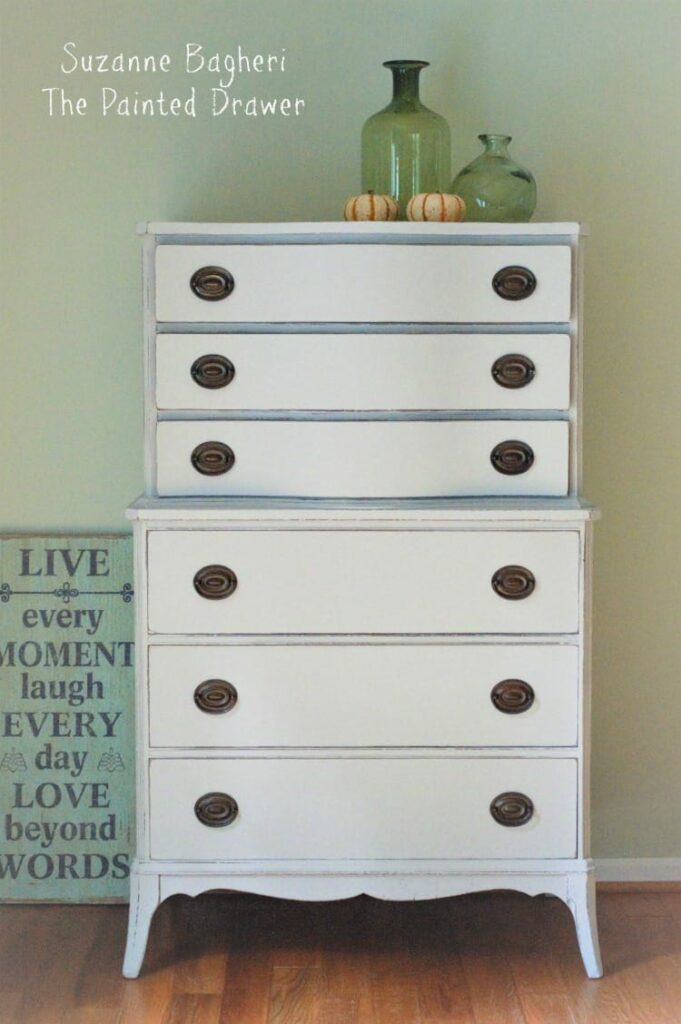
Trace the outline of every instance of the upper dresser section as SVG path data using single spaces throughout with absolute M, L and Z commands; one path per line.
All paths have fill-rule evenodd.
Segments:
M 389 498 L 565 496 L 579 494 L 580 322 L 580 227 L 575 224 L 423 224 L 419 223 L 248 225 L 149 224 L 141 228 L 145 241 L 147 494 L 162 496 Z

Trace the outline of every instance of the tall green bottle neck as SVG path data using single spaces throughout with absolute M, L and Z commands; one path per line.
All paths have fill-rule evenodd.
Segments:
M 393 80 L 393 105 L 404 107 L 409 106 L 420 106 L 421 104 L 419 93 L 419 79 L 421 68 L 392 68 Z

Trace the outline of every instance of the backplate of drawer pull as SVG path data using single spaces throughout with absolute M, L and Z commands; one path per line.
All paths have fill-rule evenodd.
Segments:
M 507 389 L 520 389 L 530 384 L 536 375 L 536 367 L 532 359 L 522 354 L 516 353 L 508 353 L 497 358 L 493 364 L 491 370 L 492 376 L 498 385 Z
M 190 372 L 192 379 L 202 388 L 213 390 L 225 387 L 231 383 L 235 376 L 235 368 L 231 360 L 221 354 L 207 354 L 201 356 L 194 361 L 191 367 Z M 517 385 L 505 385 L 509 386 L 519 386 Z
M 529 470 L 533 465 L 535 456 L 532 448 L 523 441 L 513 440 L 507 440 L 496 445 L 489 456 L 495 470 L 504 475 L 521 475 Z
M 494 574 L 491 581 L 494 591 L 501 597 L 508 600 L 521 600 L 530 596 L 535 589 L 536 581 L 533 573 L 525 567 L 516 565 L 507 565 L 498 569 Z
M 528 710 L 534 704 L 535 694 L 532 686 L 523 680 L 517 679 L 506 679 L 496 684 L 491 691 L 491 699 L 495 708 L 504 714 L 519 714 Z
M 524 794 L 517 792 L 505 792 L 496 796 L 490 805 L 490 813 L 497 823 L 506 827 L 516 827 L 524 825 L 530 821 L 534 813 L 534 806 L 532 800 Z
M 218 679 L 207 679 L 195 687 L 194 694 L 194 701 L 197 707 L 203 712 L 214 715 L 219 714 L 224 714 L 232 710 L 237 703 L 238 695 L 236 688 L 229 681 Z
M 227 598 L 232 595 L 237 588 L 238 582 L 236 574 L 228 567 L 219 564 L 205 565 L 195 573 L 193 580 L 193 584 L 196 591 L 200 596 L 210 600 L 219 600 Z
M 508 266 L 499 270 L 493 277 L 492 285 L 497 295 L 506 300 L 515 301 L 525 299 L 532 295 L 537 286 L 537 279 L 531 270 L 522 266 Z
M 212 828 L 218 828 L 225 827 L 234 822 L 239 812 L 237 801 L 228 794 L 220 792 L 211 792 L 203 795 L 196 801 L 194 809 L 197 819 L 203 824 Z
M 235 280 L 231 273 L 224 268 L 217 266 L 205 266 L 195 271 L 190 280 L 190 286 L 195 295 L 204 301 L 218 301 L 228 297 L 235 289 Z
M 191 453 L 191 463 L 195 470 L 205 476 L 217 476 L 229 472 L 234 465 L 236 460 L 232 447 L 220 441 L 206 441 L 196 446 Z

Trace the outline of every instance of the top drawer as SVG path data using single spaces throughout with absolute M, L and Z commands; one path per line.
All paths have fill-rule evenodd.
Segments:
M 158 321 L 222 323 L 237 322 L 336 322 L 559 323 L 571 319 L 571 253 L 569 245 L 392 245 L 355 243 L 335 245 L 160 245 L 156 251 L 156 317 Z

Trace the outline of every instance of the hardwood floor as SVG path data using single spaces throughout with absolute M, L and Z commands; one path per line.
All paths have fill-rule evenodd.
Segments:
M 177 896 L 160 907 L 154 920 L 143 975 L 135 982 L 120 977 L 127 908 L 122 906 L 0 906 L 0 1024 L 678 1024 L 681 1020 L 681 891 L 600 892 L 598 908 L 606 977 L 590 982 L 583 974 L 569 912 L 558 900 L 499 893 L 407 904 L 382 903 L 363 897 L 337 903 L 305 904 L 241 895 L 205 895 L 195 901 Z

